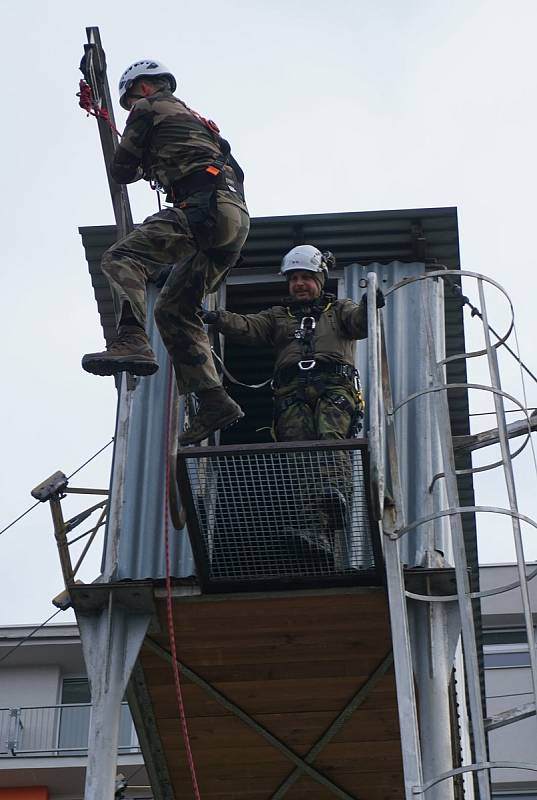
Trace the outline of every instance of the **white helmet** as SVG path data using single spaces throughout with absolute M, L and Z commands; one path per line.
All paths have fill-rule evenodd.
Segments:
M 132 64 L 125 70 L 120 79 L 119 84 L 119 100 L 120 104 L 124 109 L 128 110 L 127 99 L 126 94 L 136 80 L 142 77 L 167 77 L 170 82 L 170 88 L 173 93 L 176 89 L 177 83 L 173 74 L 169 71 L 165 65 L 160 62 L 153 60 L 148 59 L 138 61 Z
M 290 250 L 284 257 L 281 264 L 280 274 L 285 276 L 288 273 L 295 270 L 300 270 L 309 271 L 315 273 L 322 273 L 324 277 L 325 282 L 328 277 L 328 269 L 329 265 L 334 267 L 335 261 L 333 254 L 329 252 L 323 253 L 317 248 L 311 245 L 300 245 Z

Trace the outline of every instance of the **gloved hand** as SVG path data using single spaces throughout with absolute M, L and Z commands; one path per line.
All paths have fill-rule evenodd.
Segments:
M 219 316 L 219 310 L 215 310 L 209 311 L 203 310 L 201 313 L 201 317 L 204 323 L 209 325 L 216 324 L 218 320 Z
M 376 305 L 377 309 L 385 306 L 385 298 L 383 293 L 381 289 L 377 287 L 376 294 Z M 364 293 L 361 299 L 361 303 L 367 311 L 367 293 Z

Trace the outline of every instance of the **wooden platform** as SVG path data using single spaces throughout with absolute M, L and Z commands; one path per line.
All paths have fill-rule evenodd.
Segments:
M 269 800 L 292 773 L 287 790 L 277 796 L 296 800 L 322 800 L 338 796 L 369 800 L 400 800 L 404 795 L 397 709 L 386 596 L 383 589 L 338 589 L 266 595 L 175 597 L 173 611 L 178 660 L 193 673 L 182 676 L 183 695 L 202 800 Z M 169 654 L 165 599 L 156 600 L 162 633 L 147 636 L 139 659 L 176 800 L 193 797 L 182 737 Z M 310 763 L 315 774 L 308 774 L 304 759 L 354 697 L 354 704 Z M 324 778 L 339 788 L 339 792 L 322 782 Z M 229 705 L 238 706 L 242 719 Z

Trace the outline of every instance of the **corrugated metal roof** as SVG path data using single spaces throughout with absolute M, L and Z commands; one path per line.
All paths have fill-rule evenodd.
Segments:
M 304 242 L 314 242 L 319 248 L 332 250 L 336 256 L 339 269 L 352 262 L 435 261 L 451 268 L 460 267 L 456 208 L 436 208 L 386 211 L 284 216 L 278 217 L 260 217 L 252 219 L 250 234 L 243 252 L 243 263 L 235 271 L 275 272 L 285 250 Z M 110 341 L 115 331 L 112 299 L 107 282 L 100 269 L 100 261 L 103 253 L 116 239 L 116 226 L 80 227 L 80 229 L 106 341 Z

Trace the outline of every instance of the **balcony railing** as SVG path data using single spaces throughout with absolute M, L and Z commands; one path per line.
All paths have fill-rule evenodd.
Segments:
M 0 758 L 19 756 L 85 756 L 87 752 L 91 704 L 65 704 L 52 706 L 5 708 L 0 708 Z M 124 702 L 121 712 L 119 744 L 119 753 L 139 753 L 140 749 L 128 707 Z

